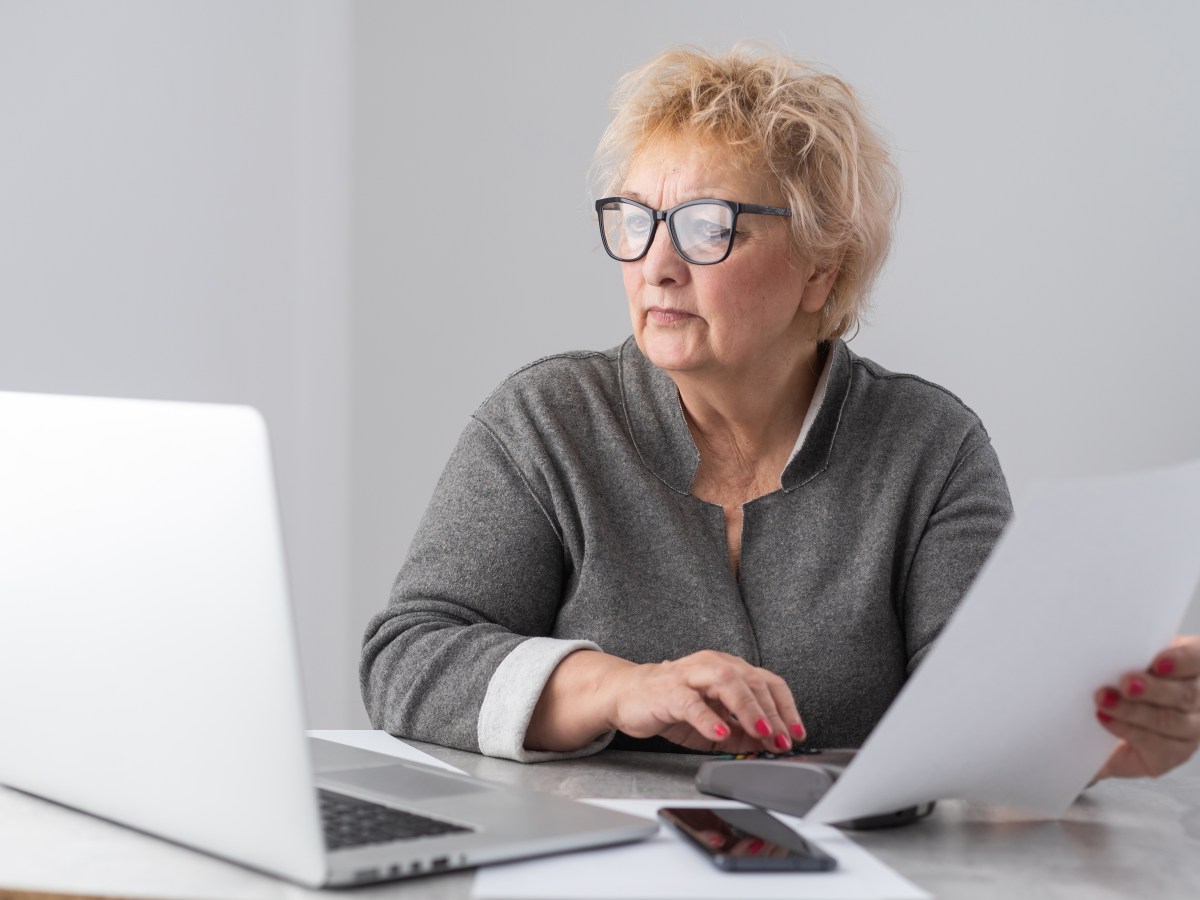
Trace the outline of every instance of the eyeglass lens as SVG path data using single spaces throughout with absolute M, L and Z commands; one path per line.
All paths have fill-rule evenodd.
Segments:
M 727 252 L 733 233 L 733 212 L 729 207 L 716 203 L 697 203 L 679 208 L 669 215 L 667 222 L 676 248 L 687 261 L 699 264 L 710 263 L 722 259 Z M 615 201 L 604 205 L 601 211 L 601 225 L 608 249 L 617 258 L 626 261 L 637 259 L 646 251 L 654 229 L 654 217 L 641 207 L 625 202 Z

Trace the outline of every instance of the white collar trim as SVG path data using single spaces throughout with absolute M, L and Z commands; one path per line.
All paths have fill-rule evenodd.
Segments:
M 796 442 L 785 466 L 785 470 L 800 452 L 823 403 L 825 396 L 834 353 L 831 345 L 826 351 L 824 364 Z

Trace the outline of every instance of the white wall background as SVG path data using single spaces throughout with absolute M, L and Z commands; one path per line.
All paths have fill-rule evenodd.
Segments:
M 249 403 L 263 410 L 272 433 L 311 719 L 320 724 L 348 721 L 356 688 L 357 637 L 347 615 L 348 417 L 349 9 L 313 0 L 64 3 L 0 1 L 0 389 Z
M 906 183 L 897 248 L 877 291 L 877 311 L 853 347 L 892 369 L 917 372 L 954 390 L 984 417 L 1016 494 L 1035 476 L 1122 471 L 1200 456 L 1194 345 L 1200 311 L 1192 281 L 1200 209 L 1197 9 L 1190 3 L 1029 2 L 955 3 L 662 2 L 446 4 L 288 0 L 73 3 L 0 1 L 0 388 L 245 402 L 262 407 L 273 430 L 312 722 L 325 727 L 364 725 L 354 675 L 361 626 L 383 602 L 447 454 L 472 410 L 507 372 L 544 353 L 617 344 L 629 330 L 618 269 L 599 249 L 583 180 L 616 78 L 669 45 L 691 41 L 716 49 L 753 37 L 831 66 L 856 86 L 891 140 Z M 519 204 L 541 244 L 531 253 L 491 226 L 487 212 Z M 1200 632 L 1195 603 L 1187 626 Z

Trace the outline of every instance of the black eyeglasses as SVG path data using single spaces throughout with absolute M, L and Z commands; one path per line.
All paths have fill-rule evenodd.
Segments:
M 608 255 L 619 261 L 630 262 L 643 258 L 651 246 L 659 222 L 665 220 L 672 243 L 681 257 L 689 263 L 696 265 L 710 265 L 722 262 L 731 253 L 738 215 L 742 213 L 791 217 L 789 209 L 711 199 L 691 200 L 666 210 L 658 210 L 624 197 L 611 197 L 598 200 L 595 204 L 603 243 Z

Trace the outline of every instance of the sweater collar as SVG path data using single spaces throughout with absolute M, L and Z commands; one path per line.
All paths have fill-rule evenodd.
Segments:
M 621 347 L 619 363 L 622 400 L 628 428 L 644 465 L 674 491 L 689 494 L 701 457 L 687 426 L 676 385 L 665 372 L 653 365 L 641 352 L 631 336 Z M 832 357 L 825 396 L 802 446 L 785 467 L 781 480 L 784 492 L 791 491 L 820 474 L 827 467 L 851 382 L 853 354 L 841 339 L 831 342 L 829 352 Z

